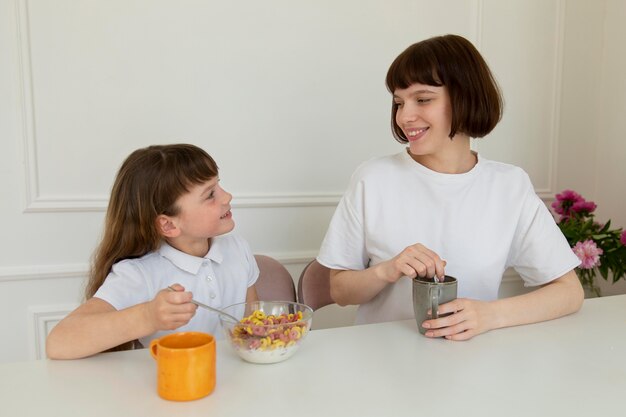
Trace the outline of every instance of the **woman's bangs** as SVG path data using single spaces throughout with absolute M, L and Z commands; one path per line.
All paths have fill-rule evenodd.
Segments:
M 434 86 L 442 86 L 438 72 L 438 67 L 437 62 L 422 54 L 411 52 L 405 53 L 399 56 L 389 69 L 386 82 L 388 90 L 392 93 L 398 89 L 405 89 L 416 83 Z

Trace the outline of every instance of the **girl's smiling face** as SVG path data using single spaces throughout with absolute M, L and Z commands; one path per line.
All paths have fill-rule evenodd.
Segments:
M 208 239 L 230 232 L 235 226 L 232 216 L 230 203 L 233 196 L 220 187 L 219 178 L 215 177 L 206 182 L 189 187 L 189 191 L 178 198 L 176 204 L 179 209 L 178 215 L 170 216 L 177 229 L 176 242 L 175 248 L 196 256 L 204 256 L 208 248 Z
M 397 125 L 401 128 L 409 143 L 410 152 L 416 156 L 423 156 L 437 154 L 451 142 L 449 137 L 452 118 L 452 110 L 449 95 L 445 86 L 435 86 L 420 84 L 413 84 L 407 88 L 394 90 L 393 101 L 397 105 L 396 120 Z

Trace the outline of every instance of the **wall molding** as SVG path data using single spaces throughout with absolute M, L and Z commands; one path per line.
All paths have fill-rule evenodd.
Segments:
M 47 336 L 52 328 L 62 319 L 68 314 L 76 308 L 79 304 L 65 304 L 61 305 L 28 307 L 28 317 L 29 359 L 34 360 L 45 359 L 46 355 L 45 348 Z
M 18 281 L 73 278 L 87 278 L 89 270 L 89 264 L 85 263 L 78 264 L 65 264 L 30 266 L 0 267 L 0 282 L 11 282 Z M 256 253 L 269 256 L 277 260 L 284 265 L 294 265 L 305 264 L 316 258 L 318 252 L 313 250 L 305 250 L 307 251 L 275 252 Z M 516 281 L 520 279 L 518 274 L 511 268 L 504 272 L 502 282 Z
M 17 62 L 20 91 L 18 93 L 21 135 L 21 145 L 24 162 L 25 179 L 24 212 L 44 212 L 48 213 L 65 212 L 95 212 L 105 211 L 108 203 L 108 196 L 104 195 L 81 196 L 63 195 L 46 196 L 41 194 L 39 180 L 35 107 L 35 97 L 33 85 L 32 60 L 28 0 L 15 0 L 16 15 Z M 295 193 L 273 194 L 242 194 L 233 200 L 233 207 L 238 208 L 312 207 L 329 206 L 336 206 L 342 194 L 341 192 L 331 192 L 327 193 Z
M 83 278 L 87 276 L 89 268 L 87 263 L 79 264 L 59 264 L 49 265 L 27 266 L 0 267 L 0 283 L 5 282 L 54 279 L 75 278 Z
M 30 37 L 30 27 L 27 0 L 15 0 L 17 55 L 17 72 L 19 89 L 18 94 L 18 113 L 21 117 L 20 123 L 22 152 L 24 160 L 25 178 L 25 191 L 24 195 L 26 211 L 32 204 L 37 202 L 39 195 L 39 188 L 37 162 L 34 106 Z
M 535 186 L 535 191 L 540 198 L 546 202 L 553 200 L 554 196 L 558 191 L 556 189 L 556 182 L 558 170 L 558 152 L 560 129 L 561 101 L 563 82 L 562 77 L 563 55 L 563 44 L 565 37 L 565 17 L 566 9 L 564 0 L 556 0 L 555 5 L 556 10 L 554 28 L 555 26 L 555 33 L 553 41 L 554 49 L 554 57 L 551 74 L 553 88 L 551 92 L 552 100 L 552 105 L 550 119 L 550 127 L 547 139 L 547 148 L 549 156 L 547 166 L 547 171 L 546 186 L 537 188 Z M 483 16 L 485 8 L 484 0 L 476 0 L 476 12 L 475 21 L 476 29 L 473 35 L 475 39 L 475 45 L 480 51 L 482 46 L 483 36 L 483 27 L 484 23 Z M 472 141 L 472 149 L 479 149 L 479 142 Z
M 17 61 L 20 90 L 18 94 L 22 152 L 24 160 L 25 182 L 24 213 L 93 212 L 105 212 L 108 202 L 108 196 L 99 195 L 83 196 L 61 195 L 41 195 L 39 178 L 35 108 L 35 94 L 33 90 L 32 56 L 30 36 L 29 5 L 28 0 L 15 0 L 16 19 Z M 549 144 L 550 162 L 548 169 L 547 188 L 536 189 L 537 194 L 544 200 L 552 198 L 555 193 L 555 188 L 557 169 L 558 140 L 560 115 L 560 99 L 562 87 L 562 42 L 564 31 L 565 6 L 563 0 L 557 0 L 556 53 L 552 77 L 554 81 L 553 99 L 554 103 Z M 341 198 L 342 192 L 322 193 L 247 194 L 240 195 L 233 200 L 233 208 L 289 208 L 312 207 L 335 207 Z M 483 0 L 476 0 L 472 35 L 479 49 L 482 42 L 483 32 L 483 14 L 485 6 Z
M 0 283 L 5 282 L 19 282 L 31 280 L 38 280 L 61 279 L 72 278 L 87 279 L 89 272 L 89 263 L 78 263 L 76 264 L 59 264 L 49 265 L 27 266 L 0 267 Z M 293 265 L 306 264 L 317 256 L 317 251 L 311 250 L 307 251 L 275 252 L 256 253 L 269 256 L 277 260 L 284 265 Z
M 296 193 L 274 194 L 241 194 L 233 198 L 232 208 L 284 208 L 317 207 L 336 207 L 343 193 Z M 83 197 L 79 198 L 70 196 L 39 197 L 29 199 L 24 212 L 45 212 L 49 213 L 64 212 L 105 212 L 108 204 L 108 197 L 102 196 Z
M 548 137 L 548 151 L 549 149 L 547 188 L 535 188 L 535 191 L 542 200 L 552 199 L 556 193 L 556 185 L 558 153 L 558 140 L 560 129 L 559 125 L 560 121 L 562 86 L 563 41 L 564 37 L 565 6 L 563 0 L 556 0 L 556 9 L 555 34 L 553 41 L 555 51 L 552 72 L 551 74 L 553 87 L 552 92 L 552 111 L 550 119 L 550 131 Z
M 552 109 L 550 133 L 550 162 L 548 174 L 548 189 L 540 189 L 535 191 L 540 195 L 550 195 L 552 198 L 557 192 L 556 187 L 558 168 L 558 150 L 560 130 L 561 100 L 563 85 L 562 73 L 563 61 L 564 58 L 563 45 L 565 37 L 565 2 L 562 0 L 557 0 L 556 5 L 557 9 L 555 27 L 555 58 L 552 76 L 554 88 L 552 92 L 553 107 Z
M 313 194 L 294 194 L 270 195 L 240 195 L 233 198 L 232 207 L 238 209 L 291 208 L 330 207 L 337 207 L 343 193 Z M 35 201 L 31 201 L 24 211 L 31 213 L 85 212 L 105 212 L 108 204 L 108 199 L 104 197 L 83 198 L 79 199 L 68 197 L 66 198 L 39 198 Z M 535 192 L 544 203 L 551 203 L 557 191 L 536 189 Z

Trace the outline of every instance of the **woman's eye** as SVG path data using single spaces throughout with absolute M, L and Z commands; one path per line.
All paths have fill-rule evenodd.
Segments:
M 420 103 L 427 103 L 431 101 L 431 99 L 427 99 L 423 98 L 425 99 L 417 99 L 417 102 Z
M 403 103 L 395 102 L 395 105 L 398 107 L 402 107 Z
M 211 199 L 215 197 L 214 196 L 215 192 L 213 191 L 211 191 L 208 196 L 207 199 Z

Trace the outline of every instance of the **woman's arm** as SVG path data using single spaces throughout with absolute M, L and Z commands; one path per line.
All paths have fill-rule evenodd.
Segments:
M 443 277 L 446 262 L 440 258 L 437 254 L 421 244 L 415 244 L 406 248 L 399 254 L 393 258 L 366 269 L 358 271 L 352 270 L 331 270 L 330 279 L 330 286 L 331 296 L 336 303 L 343 306 L 368 302 L 389 284 L 398 281 L 403 275 L 412 278 L 418 276 Z
M 517 296 L 488 302 L 466 299 L 458 299 L 440 306 L 439 314 L 455 313 L 447 317 L 425 321 L 423 327 L 433 330 L 426 331 L 426 336 L 433 337 L 445 337 L 452 340 L 464 340 L 493 329 L 540 322 L 557 318 L 579 311 L 585 295 L 574 270 L 573 270 L 532 292 Z
M 335 302 L 341 306 L 361 304 L 369 301 L 390 283 L 377 275 L 377 265 L 364 270 L 359 271 L 349 270 L 330 270 L 330 289 L 331 297 Z
M 118 311 L 110 303 L 98 298 L 92 298 L 77 308 L 57 324 L 50 333 L 46 342 L 46 352 L 48 357 L 52 359 L 74 359 L 86 357 L 106 350 L 132 340 L 152 334 L 159 330 L 170 330 L 175 329 L 189 322 L 195 313 L 197 307 L 191 303 L 191 293 L 187 292 L 179 285 L 175 285 L 176 292 L 165 290 L 160 291 L 152 301 L 136 305 L 132 307 Z

